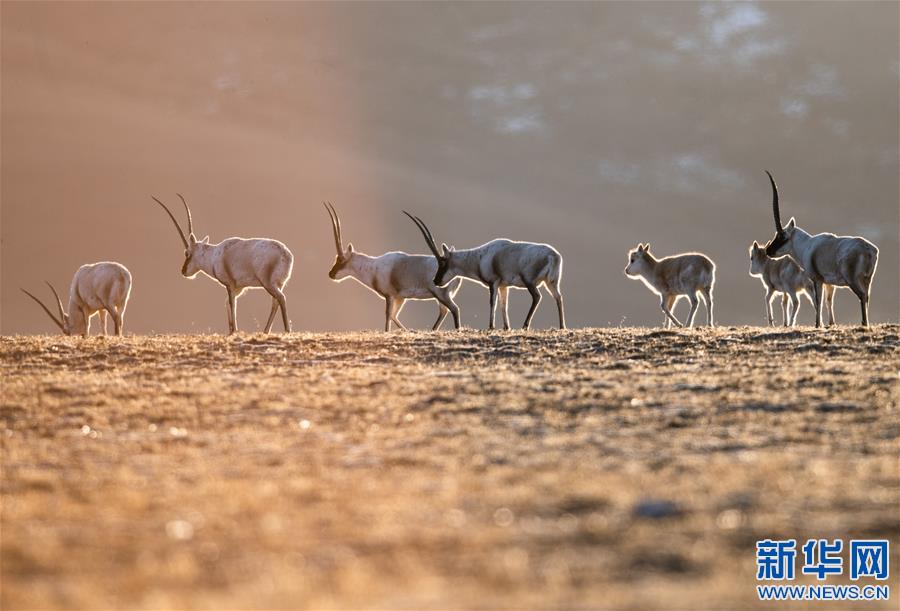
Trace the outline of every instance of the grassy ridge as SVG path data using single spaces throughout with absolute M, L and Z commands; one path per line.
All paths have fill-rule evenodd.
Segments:
M 4 608 L 62 607 L 491 606 L 555 605 L 720 607 L 754 604 L 756 539 L 865 536 L 898 539 L 900 492 L 900 326 L 820 331 L 741 328 L 678 330 L 616 329 L 532 332 L 444 332 L 95 338 L 31 337 L 0 338 L 3 390 L 0 410 L 3 468 L 2 604 Z

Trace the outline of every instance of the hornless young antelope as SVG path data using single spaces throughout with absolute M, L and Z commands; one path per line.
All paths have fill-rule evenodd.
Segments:
M 404 211 L 418 227 L 437 262 L 437 270 L 434 277 L 434 284 L 443 286 L 460 276 L 479 283 L 488 288 L 490 293 L 490 318 L 489 329 L 494 329 L 495 312 L 498 294 L 505 329 L 510 329 L 508 313 L 508 291 L 510 287 L 527 289 L 532 297 L 532 303 L 522 328 L 529 329 L 532 318 L 541 300 L 540 285 L 545 285 L 557 303 L 560 329 L 565 329 L 563 298 L 559 288 L 563 261 L 559 252 L 549 245 L 496 239 L 476 248 L 457 251 L 443 242 L 441 252 L 437 248 L 431 232 L 421 219 Z
M 59 317 L 54 316 L 50 309 L 31 293 L 21 289 L 27 295 L 40 305 L 65 335 L 81 334 L 84 338 L 89 336 L 91 317 L 99 313 L 101 325 L 101 335 L 107 335 L 107 313 L 113 318 L 116 336 L 122 336 L 124 327 L 124 316 L 132 284 L 132 278 L 128 269 L 116 262 L 99 262 L 82 266 L 76 271 L 70 286 L 68 308 L 64 309 L 59 295 L 54 287 L 47 282 L 57 301 Z
M 799 295 L 803 295 L 812 303 L 813 284 L 811 280 L 799 266 L 788 256 L 773 258 L 766 255 L 765 247 L 754 241 L 750 249 L 750 266 L 749 275 L 760 278 L 766 290 L 765 303 L 767 321 L 770 326 L 774 326 L 774 317 L 772 309 L 772 301 L 779 292 L 782 296 L 781 303 L 784 326 L 795 326 L 800 306 Z M 824 285 L 827 312 L 833 323 L 833 299 L 835 287 L 831 285 Z
M 679 296 L 687 296 L 691 303 L 687 325 L 692 327 L 699 303 L 698 293 L 706 304 L 707 314 L 707 323 L 710 327 L 714 326 L 712 290 L 715 280 L 715 265 L 712 260 L 700 253 L 688 253 L 657 259 L 649 252 L 650 243 L 639 245 L 629 252 L 629 262 L 623 273 L 630 277 L 639 279 L 654 293 L 660 296 L 660 307 L 665 315 L 664 322 L 667 329 L 672 322 L 679 327 L 685 326 L 673 315 L 672 308 Z
M 766 246 L 766 254 L 771 257 L 789 255 L 809 276 L 813 284 L 813 303 L 816 313 L 816 327 L 820 327 L 823 296 L 825 292 L 824 285 L 845 286 L 851 289 L 860 301 L 862 326 L 868 326 L 868 308 L 870 288 L 877 267 L 878 247 L 862 237 L 837 236 L 830 233 L 811 234 L 796 226 L 793 216 L 785 226 L 781 225 L 777 187 L 771 174 L 767 170 L 773 193 L 773 211 L 776 228 L 776 234 Z
M 237 333 L 236 301 L 247 288 L 263 288 L 272 296 L 272 304 L 265 330 L 266 334 L 270 332 L 277 310 L 281 308 L 284 330 L 290 333 L 291 327 L 286 308 L 286 300 L 283 290 L 291 275 L 293 263 L 293 255 L 286 245 L 277 240 L 264 238 L 228 238 L 217 244 L 210 244 L 208 235 L 198 242 L 193 231 L 191 211 L 183 197 L 177 193 L 187 213 L 188 233 L 187 238 L 171 212 L 158 198 L 152 197 L 167 213 L 175 225 L 185 249 L 184 253 L 185 259 L 181 270 L 184 277 L 193 279 L 200 271 L 225 287 L 227 294 L 229 333 Z
M 438 265 L 430 255 L 412 255 L 402 252 L 391 252 L 375 257 L 354 250 L 352 243 L 348 243 L 346 251 L 343 247 L 341 225 L 338 214 L 332 205 L 324 204 L 331 219 L 337 255 L 335 262 L 328 275 L 331 279 L 339 282 L 351 277 L 386 300 L 385 331 L 390 331 L 392 321 L 400 330 L 407 328 L 397 319 L 406 299 L 424 300 L 435 299 L 439 306 L 439 315 L 431 330 L 438 330 L 448 313 L 452 313 L 455 328 L 460 329 L 459 309 L 453 299 L 461 284 L 459 280 L 442 287 L 435 285 L 433 280 Z

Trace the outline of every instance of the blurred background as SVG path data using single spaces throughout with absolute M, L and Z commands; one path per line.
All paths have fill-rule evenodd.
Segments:
M 763 286 L 748 274 L 748 244 L 773 236 L 766 168 L 780 184 L 783 218 L 794 216 L 805 230 L 864 235 L 881 249 L 870 314 L 875 322 L 898 321 L 898 165 L 900 161 L 900 25 L 900 4 L 892 2 L 669 3 L 2 3 L 2 191 L 0 301 L 3 334 L 55 332 L 53 324 L 17 287 L 47 295 L 44 278 L 65 292 L 78 265 L 99 260 L 117 260 L 133 271 L 134 285 L 126 319 L 128 333 L 226 331 L 225 290 L 202 275 L 190 282 L 180 275 L 183 250 L 174 228 L 150 196 L 155 194 L 180 213 L 177 191 L 191 203 L 198 237 L 272 237 L 287 243 L 296 259 L 286 294 L 295 330 L 380 329 L 384 302 L 353 281 L 335 284 L 326 277 L 335 255 L 324 199 L 335 203 L 354 248 L 375 255 L 392 250 L 427 252 L 422 237 L 400 210 L 412 210 L 428 222 L 437 239 L 465 249 L 498 237 L 551 243 L 565 256 L 563 287 L 570 326 L 659 325 L 658 302 L 641 283 L 623 277 L 627 249 L 648 240 L 657 256 L 701 249 L 717 262 L 717 317 L 721 324 L 763 324 Z M 485 327 L 488 310 L 486 289 L 466 283 L 457 298 L 467 326 Z M 254 290 L 239 301 L 239 324 L 250 331 L 265 323 L 270 298 Z M 408 326 L 429 327 L 436 313 L 435 302 L 408 302 L 401 316 Z M 860 310 L 850 291 L 840 291 L 835 304 L 839 323 L 858 323 Z M 530 303 L 526 292 L 513 292 L 510 301 L 511 320 L 520 325 Z M 555 305 L 546 295 L 535 321 L 538 326 L 555 325 Z M 798 320 L 811 324 L 813 311 L 805 301 Z

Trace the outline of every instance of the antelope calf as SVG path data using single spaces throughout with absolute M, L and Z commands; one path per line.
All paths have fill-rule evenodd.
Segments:
M 509 288 L 525 288 L 532 297 L 532 303 L 522 327 L 529 330 L 532 318 L 541 300 L 540 286 L 545 285 L 557 303 L 560 329 L 566 328 L 562 295 L 559 288 L 563 262 L 560 253 L 549 245 L 500 239 L 496 239 L 476 248 L 457 251 L 445 244 L 438 250 L 430 230 L 421 219 L 403 211 L 420 230 L 437 263 L 434 283 L 438 286 L 444 286 L 459 276 L 479 283 L 488 288 L 490 295 L 490 316 L 489 329 L 494 329 L 495 310 L 498 296 L 505 329 L 510 329 L 507 305 Z
M 788 255 L 799 265 L 812 281 L 813 304 L 816 312 L 816 327 L 822 327 L 822 303 L 826 285 L 849 287 L 859 299 L 861 308 L 861 325 L 868 326 L 868 309 L 870 289 L 877 265 L 878 248 L 865 238 L 852 236 L 839 236 L 829 233 L 811 234 L 796 226 L 795 219 L 791 218 L 785 227 L 781 225 L 778 192 L 773 176 L 767 170 L 773 193 L 772 202 L 776 233 L 766 247 L 766 253 L 770 258 Z
M 62 302 L 55 288 L 47 282 L 56 299 L 59 317 L 55 316 L 47 306 L 31 293 L 22 289 L 25 294 L 38 303 L 65 335 L 76 335 L 89 336 L 91 319 L 95 314 L 99 314 L 101 325 L 101 335 L 107 335 L 107 314 L 113 318 L 116 336 L 122 336 L 124 328 L 124 316 L 132 284 L 132 277 L 128 269 L 116 262 L 99 262 L 82 266 L 76 271 L 70 286 L 68 308 L 64 310 Z
M 627 276 L 639 279 L 654 293 L 660 296 L 660 307 L 665 315 L 664 322 L 666 329 L 673 323 L 679 327 L 685 326 L 673 315 L 672 308 L 680 296 L 686 296 L 692 302 L 687 324 L 692 327 L 699 303 L 698 294 L 706 303 L 707 323 L 710 327 L 714 326 L 713 308 L 713 287 L 715 280 L 715 263 L 704 255 L 697 253 L 688 253 L 657 259 L 650 253 L 650 243 L 639 245 L 629 252 L 627 266 L 624 271 Z
M 443 287 L 438 286 L 432 281 L 438 266 L 433 257 L 424 255 L 412 255 L 402 252 L 391 252 L 375 257 L 356 251 L 350 242 L 344 250 L 340 218 L 332 205 L 324 204 L 330 215 L 337 256 L 329 274 L 331 279 L 339 282 L 347 278 L 352 278 L 382 297 L 386 303 L 385 332 L 390 331 L 392 322 L 400 329 L 407 329 L 399 320 L 398 316 L 407 299 L 424 300 L 435 299 L 439 306 L 438 317 L 431 330 L 438 330 L 448 313 L 452 314 L 456 330 L 460 328 L 460 311 L 453 299 L 462 282 L 458 280 Z
M 184 261 L 181 272 L 183 276 L 191 279 L 201 272 L 222 285 L 227 293 L 229 332 L 237 332 L 236 300 L 249 288 L 263 288 L 272 296 L 272 306 L 264 332 L 270 332 L 276 313 L 280 307 L 285 332 L 290 332 L 291 327 L 286 308 L 286 298 L 283 291 L 292 273 L 293 255 L 286 245 L 276 240 L 264 238 L 228 238 L 217 244 L 210 244 L 208 235 L 198 242 L 193 232 L 191 211 L 183 197 L 177 193 L 187 213 L 188 233 L 187 238 L 171 212 L 159 199 L 152 197 L 167 213 L 176 227 L 184 247 Z
M 813 283 L 803 270 L 788 256 L 773 258 L 766 255 L 765 247 L 754 241 L 750 248 L 750 276 L 759 278 L 766 289 L 765 302 L 767 321 L 770 326 L 774 326 L 774 317 L 772 309 L 772 301 L 780 292 L 781 298 L 782 318 L 784 326 L 795 326 L 800 306 L 799 295 L 803 295 L 812 303 Z M 825 299 L 831 320 L 830 325 L 833 321 L 833 299 L 835 287 L 825 284 Z

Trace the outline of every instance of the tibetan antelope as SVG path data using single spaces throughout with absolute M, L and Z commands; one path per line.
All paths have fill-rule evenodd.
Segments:
M 689 327 L 693 326 L 695 315 L 699 305 L 698 294 L 706 303 L 707 323 L 710 327 L 714 326 L 713 306 L 713 288 L 715 280 L 715 263 L 704 255 L 699 253 L 686 253 L 657 259 L 649 252 L 650 243 L 639 245 L 629 252 L 627 266 L 624 271 L 627 276 L 639 279 L 654 293 L 660 297 L 660 307 L 665 315 L 664 321 L 666 329 L 673 323 L 679 327 L 685 326 L 673 315 L 672 308 L 680 296 L 686 296 L 690 300 L 691 308 L 687 321 Z
M 115 335 L 122 336 L 124 327 L 124 316 L 132 284 L 132 277 L 128 269 L 116 262 L 99 262 L 82 266 L 76 271 L 70 286 L 68 308 L 64 310 L 62 302 L 55 288 L 47 282 L 56 299 L 59 315 L 59 319 L 39 299 L 29 292 L 21 289 L 27 295 L 40 305 L 65 335 L 78 335 L 89 336 L 91 318 L 99 313 L 102 336 L 107 334 L 107 313 L 114 321 Z
M 230 237 L 217 244 L 210 244 L 208 235 L 198 242 L 193 231 L 191 211 L 184 198 L 178 194 L 187 213 L 188 233 L 187 238 L 171 211 L 158 198 L 152 197 L 167 213 L 175 225 L 184 247 L 184 261 L 181 272 L 184 277 L 193 279 L 200 271 L 226 288 L 227 295 L 229 333 L 237 332 L 237 300 L 247 288 L 263 288 L 272 296 L 272 304 L 270 314 L 265 327 L 266 334 L 270 331 L 277 311 L 281 309 L 284 330 L 290 333 L 291 327 L 286 308 L 286 298 L 283 291 L 292 273 L 293 255 L 286 245 L 274 239 Z
M 508 313 L 508 291 L 510 287 L 527 289 L 532 297 L 532 303 L 522 328 L 529 330 L 532 318 L 541 300 L 540 285 L 545 285 L 557 303 L 560 329 L 566 329 L 562 294 L 559 289 L 563 260 L 559 252 L 549 245 L 496 239 L 476 248 L 457 251 L 443 243 L 440 252 L 429 229 L 421 219 L 404 211 L 420 230 L 437 263 L 434 284 L 443 286 L 460 276 L 486 286 L 490 293 L 490 306 L 489 329 L 494 329 L 495 309 L 499 297 L 504 329 L 510 329 Z
M 759 278 L 766 289 L 765 302 L 767 321 L 770 326 L 774 326 L 774 317 L 772 309 L 772 301 L 780 292 L 783 323 L 784 326 L 795 326 L 800 306 L 799 295 L 804 295 L 813 305 L 812 298 L 813 289 L 812 282 L 802 269 L 788 256 L 772 258 L 765 254 L 765 247 L 754 241 L 750 248 L 750 276 Z M 834 286 L 824 284 L 826 312 L 830 317 L 830 325 L 834 319 L 833 308 Z
M 878 247 L 862 237 L 837 236 L 830 233 L 810 234 L 797 226 L 793 216 L 784 227 L 780 220 L 778 190 L 772 175 L 767 170 L 773 193 L 773 214 L 777 233 L 766 246 L 766 254 L 771 257 L 789 255 L 809 276 L 813 284 L 813 303 L 816 313 L 816 327 L 822 326 L 822 303 L 826 285 L 843 286 L 850 288 L 860 301 L 862 326 L 868 326 L 868 308 L 870 288 L 877 267 Z
M 356 251 L 350 242 L 344 250 L 340 219 L 332 204 L 324 204 L 330 216 L 337 255 L 329 274 L 330 279 L 338 282 L 351 277 L 386 300 L 385 331 L 390 331 L 392 321 L 400 330 L 407 328 L 397 319 L 406 299 L 423 300 L 435 299 L 439 306 L 439 315 L 431 330 L 438 330 L 448 313 L 452 314 L 456 330 L 460 328 L 459 308 L 453 299 L 462 281 L 451 282 L 443 288 L 432 282 L 438 266 L 433 257 L 425 255 L 412 255 L 402 252 L 391 252 L 375 257 Z

